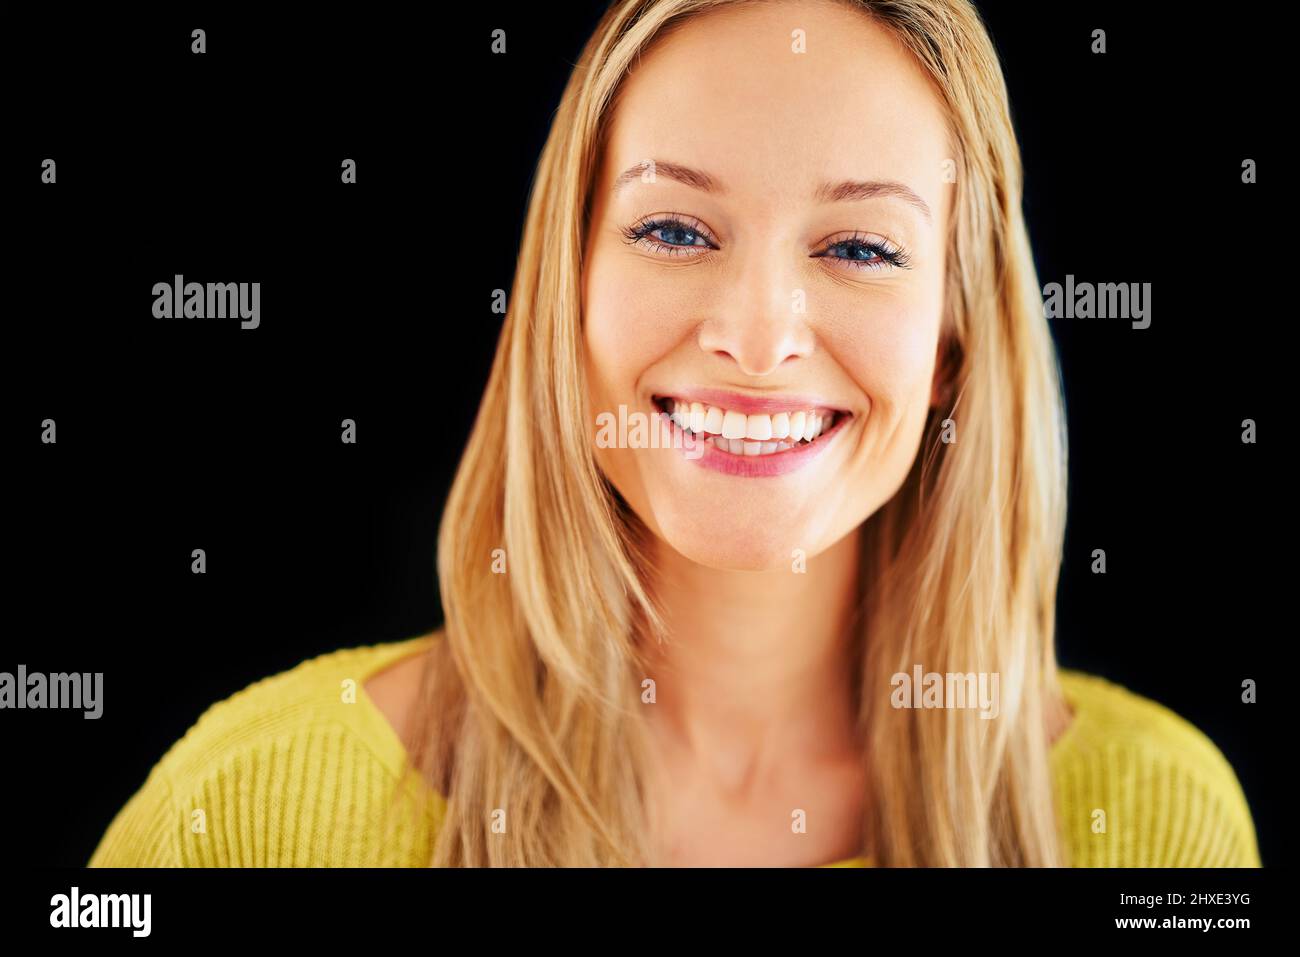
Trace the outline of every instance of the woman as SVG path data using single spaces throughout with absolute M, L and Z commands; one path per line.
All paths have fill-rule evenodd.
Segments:
M 1233 771 L 1209 739 L 1169 710 L 1098 678 L 1057 670 L 1052 642 L 1065 506 L 1062 395 L 1022 216 L 1019 159 L 997 57 L 974 9 L 962 0 L 724 2 L 628 0 L 609 9 L 572 74 L 536 173 L 509 310 L 490 380 L 444 514 L 438 560 L 447 627 L 436 635 L 326 654 L 219 703 L 173 748 L 112 825 L 91 864 L 776 865 L 1258 865 L 1252 818 Z M 606 428 L 648 416 L 651 433 Z

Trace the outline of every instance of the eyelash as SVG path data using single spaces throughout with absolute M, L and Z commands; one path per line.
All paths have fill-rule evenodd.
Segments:
M 876 239 L 869 239 L 863 234 L 855 233 L 850 238 L 836 241 L 811 258 L 830 258 L 843 263 L 854 269 L 877 270 L 888 267 L 899 268 L 908 268 L 911 260 L 903 249 L 887 242 Z M 667 243 L 649 238 L 649 234 L 661 229 L 678 229 L 691 233 L 707 242 L 711 242 L 701 228 L 675 216 L 664 216 L 635 224 L 623 230 L 624 239 L 630 244 L 640 244 L 659 252 L 675 256 L 696 255 L 685 251 L 694 248 L 712 248 Z M 872 254 L 878 261 L 862 261 L 827 255 L 829 251 L 838 247 L 844 247 Z

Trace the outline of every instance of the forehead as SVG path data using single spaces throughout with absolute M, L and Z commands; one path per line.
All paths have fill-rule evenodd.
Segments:
M 944 165 L 951 153 L 943 104 L 922 68 L 892 33 L 862 13 L 823 0 L 808 2 L 742 3 L 698 15 L 658 38 L 633 67 L 622 85 L 610 124 L 600 176 L 607 189 L 626 167 L 653 157 L 664 157 L 714 174 L 726 192 L 753 198 L 803 197 L 823 182 L 851 179 L 886 179 L 906 182 L 938 210 L 942 204 Z

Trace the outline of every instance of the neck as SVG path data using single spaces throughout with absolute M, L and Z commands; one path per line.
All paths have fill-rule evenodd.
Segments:
M 653 734 L 677 767 L 708 776 L 721 790 L 737 793 L 760 788 L 774 775 L 788 774 L 794 765 L 852 760 L 857 753 L 855 730 L 856 641 L 853 631 L 859 569 L 859 538 L 857 530 L 807 562 L 805 573 L 786 569 L 764 572 L 724 571 L 697 565 L 656 539 L 653 557 L 655 572 L 653 590 L 668 629 L 664 642 L 646 639 L 642 650 L 648 675 L 656 681 L 656 703 L 646 715 Z

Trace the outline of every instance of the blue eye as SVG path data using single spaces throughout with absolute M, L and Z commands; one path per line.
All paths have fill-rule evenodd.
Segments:
M 651 231 L 651 235 L 656 232 L 663 234 L 660 239 L 670 245 L 680 245 L 689 246 L 698 245 L 693 240 L 700 235 L 688 227 L 680 226 L 661 226 Z
M 866 269 L 878 269 L 890 267 L 906 268 L 910 261 L 902 250 L 880 241 L 855 237 L 847 240 L 842 240 L 832 244 L 814 258 L 825 257 L 833 250 L 841 250 L 847 253 L 846 257 L 831 255 L 827 257 L 845 262 L 853 268 Z
M 640 243 L 652 249 L 672 255 L 691 255 L 683 251 L 692 248 L 715 248 L 700 229 L 679 219 L 671 218 L 662 218 L 638 224 L 624 231 L 625 238 L 630 243 Z

